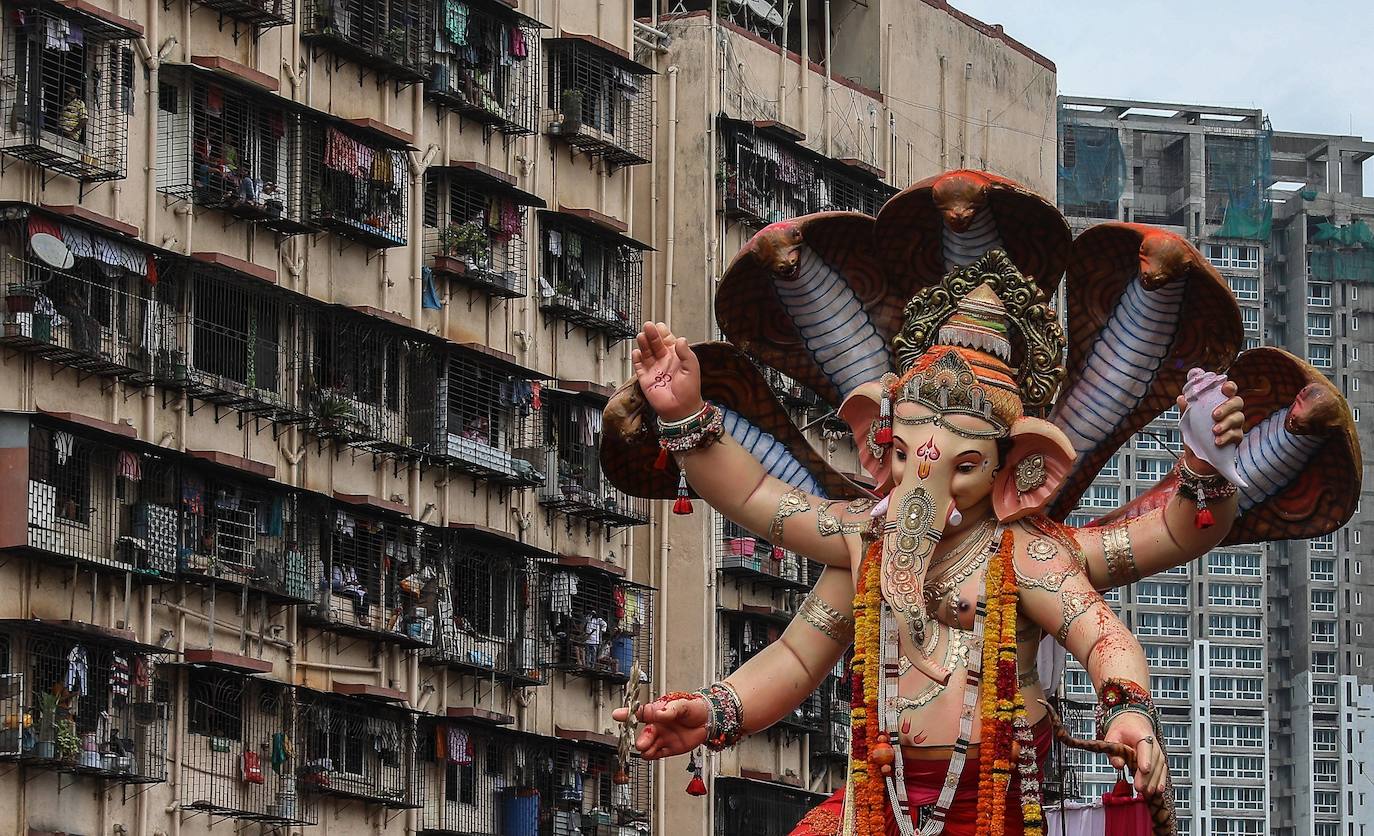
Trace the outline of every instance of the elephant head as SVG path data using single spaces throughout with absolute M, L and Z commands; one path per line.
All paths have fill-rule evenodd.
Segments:
M 1011 349 L 996 327 L 996 297 L 976 291 L 969 295 L 975 309 L 980 300 L 989 307 L 970 317 L 957 313 L 941 331 L 939 344 L 926 351 L 902 377 L 891 375 L 858 388 L 843 404 L 839 413 L 854 432 L 863 462 L 884 495 L 883 596 L 907 624 L 913 665 L 935 681 L 946 682 L 951 672 L 924 655 L 921 648 L 931 617 L 925 579 L 938 543 L 969 532 L 993 519 L 1005 524 L 1039 512 L 1048 505 L 1072 467 L 1074 451 L 1066 435 L 1048 421 L 1024 415 L 1019 391 L 1006 363 Z M 937 618 L 958 618 L 940 606 Z

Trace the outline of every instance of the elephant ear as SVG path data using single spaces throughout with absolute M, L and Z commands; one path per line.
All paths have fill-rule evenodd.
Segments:
M 760 462 L 768 474 L 818 497 L 846 499 L 870 496 L 866 490 L 830 466 L 810 445 L 772 392 L 759 369 L 734 346 L 719 341 L 693 345 L 702 369 L 702 397 L 723 408 L 725 431 Z M 653 499 L 673 499 L 677 494 L 679 470 L 670 456 L 664 470 L 654 468 L 660 450 L 655 415 L 634 379 L 619 388 L 605 407 L 600 454 L 603 471 L 614 486 L 630 495 Z
M 1222 546 L 1321 536 L 1337 530 L 1351 518 L 1360 494 L 1362 476 L 1361 451 L 1350 408 L 1331 381 L 1307 363 L 1278 348 L 1266 347 L 1243 352 L 1229 371 L 1245 404 L 1245 435 L 1238 454 L 1238 469 L 1247 486 L 1239 489 L 1239 514 Z M 1164 505 L 1177 490 L 1177 476 L 1172 472 L 1134 501 L 1097 521 L 1097 525 L 1132 518 Z
M 889 275 L 903 277 L 908 297 L 919 289 L 939 283 L 946 274 L 975 262 L 992 249 L 1003 249 L 1023 275 L 1033 276 L 1048 300 L 1055 292 L 1069 257 L 1072 237 L 1066 221 L 1055 206 L 1014 181 L 984 172 L 957 169 L 915 183 L 888 201 L 879 213 L 874 230 L 875 246 Z M 954 217 L 966 209 L 973 213 L 966 226 Z
M 854 440 L 855 448 L 860 464 L 876 484 L 875 491 L 879 496 L 886 496 L 893 487 L 891 472 L 891 446 L 879 448 L 884 454 L 880 457 L 875 455 L 868 443 L 869 432 L 879 416 L 883 387 L 880 381 L 870 381 L 860 386 L 845 399 L 838 411 L 839 417 L 850 427 Z
M 1102 466 L 1129 438 L 1173 404 L 1191 367 L 1224 372 L 1242 345 L 1243 334 L 1238 305 L 1223 278 L 1190 243 L 1175 234 L 1142 224 L 1104 223 L 1086 230 L 1075 239 L 1067 273 L 1069 348 L 1066 383 L 1050 419 L 1069 437 L 1078 457 L 1049 515 L 1061 521 L 1074 507 Z
M 877 379 L 894 367 L 889 343 L 901 324 L 902 309 L 909 295 L 889 283 L 873 253 L 873 218 L 858 213 L 826 212 L 773 224 L 758 232 L 736 256 L 722 278 L 716 299 L 716 318 L 724 336 L 749 355 L 811 389 L 833 409 L 862 382 Z

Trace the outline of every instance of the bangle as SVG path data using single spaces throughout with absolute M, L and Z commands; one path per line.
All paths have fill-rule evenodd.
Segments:
M 718 440 L 724 432 L 723 411 L 707 401 L 697 413 L 681 421 L 671 422 L 658 421 L 659 443 L 662 449 L 670 453 L 682 453 L 708 446 Z
M 710 401 L 703 401 L 702 406 L 694 413 L 682 419 L 674 421 L 666 421 L 660 418 L 656 421 L 661 434 L 668 435 L 679 433 L 694 422 L 702 419 L 711 408 Z
M 854 619 L 841 613 L 812 591 L 804 597 L 797 610 L 797 616 L 828 638 L 842 645 L 847 645 L 853 638 L 855 626 Z
M 1157 737 L 1161 737 L 1159 713 L 1148 691 L 1134 681 L 1118 678 L 1111 678 L 1103 683 L 1096 712 L 1096 736 L 1100 739 L 1104 739 L 1109 726 L 1119 716 L 1126 713 L 1137 713 L 1149 719 Z
M 718 752 L 735 745 L 743 736 L 743 707 L 737 692 L 727 682 L 719 681 L 696 693 L 708 703 L 709 713 L 706 747 L 712 751 Z
M 1135 561 L 1128 523 L 1105 527 L 1102 532 L 1102 543 L 1109 580 L 1117 587 L 1140 580 L 1141 576 Z
M 1237 494 L 1237 488 L 1218 473 L 1204 476 L 1191 469 L 1180 456 L 1176 467 L 1179 483 L 1178 493 L 1196 503 L 1197 509 L 1194 521 L 1196 529 L 1205 529 L 1216 523 L 1211 509 L 1207 507 L 1209 502 L 1227 499 Z

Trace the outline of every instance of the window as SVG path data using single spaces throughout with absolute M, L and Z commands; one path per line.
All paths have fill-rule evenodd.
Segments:
M 301 39 L 332 49 L 341 57 L 354 56 L 365 67 L 404 81 L 425 80 L 423 69 L 434 30 L 423 26 L 426 7 L 417 0 L 384 0 L 377 2 L 362 0 L 307 0 L 301 11 Z M 464 14 L 462 25 L 466 33 L 470 24 L 470 18 Z M 444 49 L 458 49 L 453 44 L 443 42 Z
M 1311 683 L 1312 700 L 1314 705 L 1327 706 L 1333 706 L 1337 705 L 1337 695 L 1338 691 L 1337 684 L 1333 682 L 1326 682 L 1316 681 Z
M 1259 577 L 1261 573 L 1262 555 L 1255 553 L 1213 552 L 1208 555 L 1208 572 L 1213 575 L 1229 575 Z
M 1331 651 L 1313 651 L 1311 655 L 1311 664 L 1312 672 L 1316 674 L 1336 674 L 1336 653 Z
M 1309 282 L 1307 286 L 1307 297 L 1306 302 L 1308 306 L 1323 307 L 1330 307 L 1332 303 L 1332 285 L 1328 283 L 1314 282 Z
M 1211 772 L 1213 777 L 1222 778 L 1251 779 L 1264 779 L 1264 757 L 1233 755 L 1211 755 Z
M 188 671 L 187 690 L 187 732 L 223 740 L 239 740 L 241 736 L 243 685 L 242 677 L 235 675 L 194 667 Z
M 1154 698 L 1161 699 L 1188 700 L 1190 696 L 1189 686 L 1191 677 L 1187 676 L 1172 676 L 1152 674 L 1150 678 L 1151 693 Z
M 441 25 L 435 26 L 434 47 L 426 52 L 433 61 L 431 78 L 425 84 L 426 96 L 504 134 L 515 135 L 533 133 L 537 128 L 539 65 L 539 34 L 533 23 L 524 22 L 515 16 L 491 11 L 483 4 L 466 5 L 464 16 L 456 20 L 437 14 Z M 454 43 L 453 34 L 461 35 L 460 42 Z M 460 23 L 466 31 L 453 31 Z M 474 51 L 467 48 L 475 45 L 482 45 Z
M 1264 727 L 1256 724 L 1226 723 L 1214 722 L 1211 727 L 1211 745 L 1216 746 L 1263 749 L 1264 745 Z
M 1247 245 L 1221 244 L 1208 244 L 1206 248 L 1206 254 L 1209 261 L 1218 268 L 1225 268 L 1257 270 L 1259 266 L 1259 247 Z
M 1214 644 L 1209 647 L 1209 658 L 1211 667 L 1220 668 L 1250 669 L 1258 670 L 1263 668 L 1263 648 L 1256 646 L 1235 646 Z
M 1310 561 L 1309 571 L 1310 581 L 1334 582 L 1336 580 L 1335 573 L 1336 562 L 1334 559 L 1318 558 L 1312 558 Z M 1313 550 L 1316 550 L 1314 543 Z
M 1156 482 L 1162 479 L 1169 473 L 1173 466 L 1173 460 L 1138 456 L 1136 460 L 1136 473 L 1135 478 L 1142 481 Z
M 1259 616 L 1241 615 L 1227 615 L 1215 614 L 1209 616 L 1208 624 L 1210 636 L 1214 638 L 1261 638 L 1262 620 Z
M 1312 641 L 1316 643 L 1335 644 L 1336 638 L 1336 626 L 1335 622 L 1314 620 L 1312 623 Z
M 1266 804 L 1265 789 L 1261 787 L 1212 786 L 1210 795 L 1213 807 L 1220 809 L 1255 810 L 1263 810 Z
M 1213 582 L 1208 584 L 1209 602 L 1214 606 L 1243 607 L 1261 607 L 1261 589 L 1260 585 L 1233 583 L 1223 583 Z
M 570 220 L 565 216 L 545 214 L 542 222 L 541 271 L 540 282 L 541 308 L 571 323 L 621 339 L 632 337 L 637 333 L 643 272 L 642 246 L 623 236 Z
M 1315 552 L 1334 552 L 1335 539 L 1334 532 L 1309 539 L 1309 548 Z
M 1099 477 L 1120 477 L 1120 454 L 1111 456 L 1103 466 L 1099 472 Z
M 1189 586 L 1185 583 L 1171 583 L 1152 581 L 1143 581 L 1136 586 L 1136 599 L 1138 603 L 1173 606 L 1189 606 Z
M 1214 817 L 1212 821 L 1211 836 L 1263 836 L 1265 823 L 1264 819 L 1255 819 L 1220 817 Z
M 1170 406 L 1158 416 L 1158 420 L 1162 420 L 1175 421 L 1181 418 L 1177 403 Z
M 1189 633 L 1188 626 L 1188 617 L 1182 614 L 1162 613 L 1139 613 L 1137 631 L 1141 635 L 1166 636 L 1187 637 Z
M 1338 730 L 1327 728 L 1314 728 L 1312 732 L 1312 742 L 1313 750 L 1319 752 L 1336 752 L 1338 744 Z
M 1261 346 L 1261 342 L 1260 338 L 1247 336 L 1244 339 L 1244 349 L 1248 350 L 1260 347 Z
M 1260 327 L 1260 321 L 1259 310 L 1255 308 L 1243 306 L 1240 309 L 1242 322 L 1244 330 L 1257 332 Z
M 1335 613 L 1336 609 L 1336 590 L 1312 589 L 1310 594 L 1311 596 L 1311 611 L 1315 613 Z
M 409 234 L 409 164 L 398 139 L 386 133 L 317 119 L 302 126 L 302 146 L 305 155 L 301 175 L 305 197 L 305 219 L 318 227 L 377 249 L 406 246 Z M 365 159 L 370 165 L 359 166 Z
M 1307 335 L 1311 337 L 1332 337 L 1333 316 L 1330 314 L 1308 313 L 1306 316 L 1307 330 Z
M 1332 368 L 1332 346 L 1328 345 L 1314 344 L 1308 345 L 1308 360 L 1315 368 Z
M 1313 779 L 1318 782 L 1327 783 L 1336 783 L 1338 776 L 1338 761 L 1329 759 L 1314 759 L 1313 764 Z
M 1180 431 L 1176 429 L 1145 430 L 1137 434 L 1136 441 L 1137 448 L 1143 450 L 1159 450 L 1164 449 L 1176 452 L 1181 452 L 1183 443 Z
M 562 141 L 590 155 L 601 156 L 616 165 L 638 165 L 649 161 L 651 98 L 648 77 L 653 71 L 599 46 L 590 40 L 578 38 L 545 39 L 550 63 L 546 74 L 547 108 L 555 114 L 557 130 L 549 132 Z
M 1313 796 L 1313 812 L 1317 814 L 1328 814 L 1333 815 L 1339 813 L 1339 793 L 1330 791 L 1314 791 Z M 1339 826 L 1334 823 L 1315 823 L 1315 828 L 1314 836 L 1323 836 L 1323 828 L 1328 828 L 1327 832 L 1334 836 L 1339 835 Z
M 1169 754 L 1167 757 L 1168 766 L 1170 774 L 1177 778 L 1185 778 L 1189 777 L 1191 770 L 1191 755 Z
M 1186 723 L 1163 722 L 1161 726 L 1165 744 L 1168 749 L 1178 751 L 1187 750 L 1191 744 L 1191 726 Z
M 1065 686 L 1067 694 L 1074 695 L 1093 695 L 1095 691 L 1090 678 L 1085 670 L 1075 667 L 1071 667 L 1066 670 Z
M 1191 664 L 1189 647 L 1185 645 L 1169 645 L 1145 644 L 1144 648 L 1148 664 L 1152 668 L 1189 668 Z
M 1119 503 L 1120 487 L 1115 485 L 1099 485 L 1095 484 L 1090 486 L 1087 492 L 1080 501 L 1080 507 L 1111 509 L 1116 507 Z
M 1260 678 L 1231 676 L 1212 676 L 1209 693 L 1212 699 L 1247 701 L 1262 701 L 1264 692 L 1264 680 Z
M 1255 277 L 1233 276 L 1226 276 L 1226 280 L 1237 300 L 1244 301 L 1259 301 L 1259 279 Z

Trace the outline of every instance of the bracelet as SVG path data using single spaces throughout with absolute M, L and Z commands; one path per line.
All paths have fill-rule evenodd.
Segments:
M 1142 577 L 1134 558 L 1128 523 L 1103 528 L 1101 535 L 1105 561 L 1110 581 L 1117 586 L 1121 586 L 1138 580 Z
M 708 703 L 709 713 L 706 747 L 712 751 L 718 752 L 735 745 L 743 736 L 743 707 L 737 692 L 728 683 L 721 681 L 712 684 L 697 693 Z
M 1125 713 L 1137 713 L 1149 719 L 1157 737 L 1162 737 L 1158 710 L 1148 691 L 1134 681 L 1118 678 L 1111 678 L 1103 683 L 1096 711 L 1096 735 L 1098 739 L 1104 739 L 1109 726 L 1116 718 Z
M 673 453 L 681 453 L 705 447 L 719 440 L 724 431 L 724 411 L 707 401 L 698 412 L 688 418 L 673 422 L 658 421 L 660 447 L 665 451 Z
M 854 637 L 855 619 L 841 613 L 813 592 L 806 595 L 797 609 L 797 616 L 828 638 L 842 645 L 847 645 Z
M 811 509 L 805 493 L 801 489 L 793 487 L 781 495 L 770 529 L 770 539 L 772 544 L 778 547 L 783 547 L 783 529 L 785 521 L 789 516 Z
M 1210 528 L 1216 522 L 1211 509 L 1207 507 L 1209 502 L 1227 499 L 1237 494 L 1237 487 L 1230 483 L 1219 473 L 1204 476 L 1189 468 L 1183 457 L 1179 457 L 1176 468 L 1179 482 L 1178 493 L 1196 503 L 1197 509 L 1194 522 L 1198 529 Z

